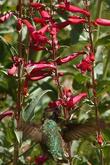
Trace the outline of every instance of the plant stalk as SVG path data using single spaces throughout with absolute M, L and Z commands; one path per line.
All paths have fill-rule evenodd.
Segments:
M 92 85 L 93 99 L 95 111 L 96 121 L 97 131 L 97 135 L 98 137 L 101 133 L 100 123 L 99 116 L 98 101 L 96 90 L 96 86 L 94 72 L 94 63 L 93 61 L 91 74 L 92 80 Z M 94 47 L 92 35 L 93 31 L 92 33 L 91 22 L 91 17 L 87 17 L 88 27 L 89 40 L 90 46 L 91 48 L 90 53 L 93 53 L 95 55 Z M 103 156 L 101 148 L 99 148 L 100 154 L 100 164 L 103 165 Z M 88 0 L 86 0 L 86 8 L 88 11 Z
M 20 119 L 21 105 L 21 90 L 22 92 L 21 85 L 21 65 L 23 64 L 19 63 L 18 68 L 18 85 L 17 100 L 16 105 L 17 109 L 15 113 L 15 118 L 17 122 L 17 127 L 19 127 Z M 13 165 L 17 165 L 17 163 L 19 155 L 19 144 L 17 138 L 16 139 L 14 145 L 14 150 L 13 161 Z M 18 58 L 21 57 L 22 57 L 22 40 L 21 42 L 22 37 L 20 33 L 18 35 Z M 18 3 L 18 10 L 19 18 L 23 17 L 22 16 L 22 0 L 19 0 Z

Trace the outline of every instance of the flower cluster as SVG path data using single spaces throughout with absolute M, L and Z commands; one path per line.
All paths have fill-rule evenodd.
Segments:
M 54 108 L 52 109 L 57 108 L 58 108 L 62 106 L 62 107 L 66 107 L 69 111 L 72 107 L 73 109 L 76 105 L 78 103 L 82 100 L 87 97 L 87 93 L 84 92 L 77 95 L 73 95 L 71 90 L 66 88 L 64 88 L 63 91 L 63 98 L 61 98 L 55 101 L 49 103 L 49 108 Z
M 94 54 L 95 53 L 91 52 L 90 46 L 86 51 L 81 51 L 62 57 L 57 56 L 53 58 L 52 57 L 52 51 L 56 52 L 60 47 L 58 39 L 58 33 L 64 28 L 69 25 L 80 24 L 84 24 L 88 23 L 86 18 L 90 17 L 90 15 L 89 11 L 80 8 L 73 5 L 66 1 L 64 2 L 60 2 L 54 6 L 54 7 L 56 11 L 55 15 L 59 9 L 63 10 L 64 12 L 77 13 L 84 15 L 84 17 L 78 16 L 79 15 L 68 16 L 67 20 L 60 22 L 56 21 L 55 18 L 51 12 L 51 9 L 47 8 L 45 4 L 36 2 L 30 4 L 33 9 L 38 13 L 39 17 L 35 15 L 35 17 L 33 14 L 33 20 L 35 24 L 35 25 L 29 20 L 25 18 L 21 19 L 22 18 L 17 18 L 17 30 L 20 31 L 24 25 L 25 26 L 26 26 L 28 30 L 30 43 L 30 49 L 32 49 L 35 51 L 45 50 L 49 52 L 50 52 L 50 59 L 45 61 L 42 60 L 38 62 L 28 61 L 27 63 L 24 58 L 19 58 L 15 56 L 12 58 L 13 62 L 13 66 L 9 69 L 8 70 L 8 75 L 13 76 L 17 76 L 17 75 L 19 64 L 23 65 L 24 71 L 24 76 L 23 74 L 24 79 L 23 86 L 23 94 L 27 96 L 28 90 L 28 82 L 31 81 L 38 81 L 44 78 L 49 76 L 49 77 L 53 78 L 56 73 L 57 72 L 58 72 L 58 66 L 62 65 L 71 61 L 78 57 L 83 55 L 84 56 L 81 62 L 75 66 L 82 72 L 80 73 L 86 73 L 87 71 L 91 72 L 94 60 Z M 57 100 L 53 102 L 49 103 L 49 107 L 59 107 L 61 106 L 66 107 L 69 109 L 73 108 L 76 104 L 86 97 L 87 97 L 87 93 L 81 93 L 75 96 L 74 97 L 70 91 L 63 92 L 65 91 L 63 90 L 62 94 L 63 93 L 64 97 L 60 98 Z M 95 25 L 100 25 L 109 26 L 110 22 L 109 20 L 99 18 L 94 21 Z M 8 13 L 0 17 L 0 21 L 3 22 L 10 18 L 11 14 L 13 13 Z M 58 73 L 59 77 L 64 75 L 63 74 Z

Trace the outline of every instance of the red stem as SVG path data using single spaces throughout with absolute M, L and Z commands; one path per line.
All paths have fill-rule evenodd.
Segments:
M 96 86 L 94 72 L 94 63 L 93 61 L 91 74 L 92 80 L 92 84 L 93 94 L 94 98 L 93 99 L 95 110 L 96 121 L 97 129 L 97 135 L 98 137 L 101 133 L 100 123 L 99 116 L 98 101 L 96 89 Z M 93 53 L 95 55 L 93 42 L 92 35 L 91 23 L 91 19 L 92 18 L 88 17 L 87 16 L 88 26 L 89 40 L 91 49 L 90 52 L 91 50 L 90 54 Z M 99 149 L 100 153 L 100 161 L 101 165 L 104 165 L 103 156 L 103 152 L 101 148 L 101 145 Z M 88 5 L 89 7 L 88 3 L 88 2 L 89 1 L 85 0 L 84 4 L 87 10 L 88 10 Z

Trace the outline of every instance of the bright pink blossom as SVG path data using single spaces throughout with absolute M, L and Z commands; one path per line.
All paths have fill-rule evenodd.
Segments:
M 46 33 L 48 29 L 48 25 L 43 26 L 41 29 L 40 28 L 37 32 L 36 30 L 31 33 L 32 43 L 33 46 L 32 47 L 37 50 L 38 49 L 39 51 L 39 47 L 41 51 L 43 47 L 46 47 L 44 46 L 48 43 L 48 39 L 46 35 L 44 34 Z
M 68 20 L 60 23 L 57 23 L 53 25 L 56 29 L 56 33 L 57 32 L 62 29 L 71 24 L 70 23 Z
M 49 76 L 51 76 L 51 71 L 39 71 L 35 70 L 33 71 L 29 74 L 27 75 L 27 79 L 33 81 L 37 81 Z
M 34 27 L 28 20 L 24 19 L 22 20 L 23 24 L 25 24 L 27 27 L 29 32 L 31 33 L 36 30 L 35 29 Z
M 4 23 L 6 21 L 13 15 L 12 12 L 8 12 L 10 13 L 7 13 L 4 15 L 0 17 L 0 23 Z
M 70 109 L 70 108 L 74 108 L 76 104 L 80 102 L 81 100 L 85 99 L 86 96 L 87 98 L 87 93 L 80 93 L 79 95 L 73 96 L 71 90 L 69 89 L 65 90 L 63 90 L 64 95 L 64 99 L 59 99 L 55 101 L 49 103 L 49 107 L 52 108 L 60 107 L 61 106 L 66 107 Z
M 86 20 L 82 18 L 78 19 L 79 18 L 70 18 L 67 20 L 71 23 L 69 24 L 81 24 L 86 22 Z
M 48 31 L 48 27 L 49 25 L 48 24 L 44 26 L 36 32 L 38 32 L 38 33 L 43 35 L 44 34 Z
M 44 18 L 34 17 L 33 19 L 35 23 L 39 23 L 43 25 L 45 25 L 46 22 Z
M 36 9 L 38 10 L 39 9 L 43 7 L 44 5 L 44 4 L 36 2 L 34 3 L 35 2 L 31 3 L 31 6 Z
M 55 6 L 58 8 L 59 8 L 63 9 L 67 11 L 73 12 L 77 12 L 83 14 L 87 16 L 90 16 L 90 13 L 86 10 L 80 8 L 70 4 L 69 3 L 65 4 L 61 3 L 63 4 L 59 4 Z
M 62 58 L 58 58 L 55 62 L 59 65 L 61 65 L 71 61 L 81 55 L 85 54 L 85 52 L 83 51 L 81 52 L 74 53 L 70 55 L 69 55 L 66 57 Z
M 40 10 L 40 12 L 39 10 L 40 14 L 42 17 L 43 18 L 46 20 L 50 19 L 51 17 L 48 11 L 44 10 Z
M 52 71 L 56 69 L 56 65 L 55 67 L 54 63 L 47 63 L 43 61 L 38 62 L 40 63 L 32 63 L 28 64 L 25 68 L 27 73 L 27 79 L 29 80 L 36 81 L 44 78 L 48 76 L 51 76 L 52 72 Z
M 56 65 L 55 67 L 54 63 L 48 63 L 41 62 L 37 63 L 31 63 L 26 66 L 26 70 L 27 68 L 29 71 L 29 66 L 31 70 L 31 68 L 33 69 L 30 71 L 36 71 L 44 69 L 55 70 L 56 69 Z
M 97 18 L 95 21 L 95 24 L 105 26 L 110 26 L 110 20 L 101 18 Z
M 87 57 L 83 59 L 81 63 L 77 65 L 77 68 L 80 69 L 82 73 L 85 73 L 87 71 L 91 71 L 92 69 L 92 64 L 94 60 L 94 54 L 93 53 L 91 54 L 87 56 L 85 56 Z
M 70 97 L 69 100 L 67 100 L 66 106 L 70 108 L 72 108 L 83 99 L 86 97 L 87 97 L 87 93 L 80 93 L 79 95 L 73 96 Z

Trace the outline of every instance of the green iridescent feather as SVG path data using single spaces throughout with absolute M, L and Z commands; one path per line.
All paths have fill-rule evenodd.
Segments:
M 58 127 L 56 122 L 52 120 L 47 119 L 47 121 L 46 119 L 43 125 L 43 134 L 45 138 L 47 147 L 48 147 L 49 152 L 50 152 L 54 159 L 55 160 L 65 160 L 66 156 L 65 158 L 65 153 L 63 144 L 63 140 L 60 134 L 59 127 Z

